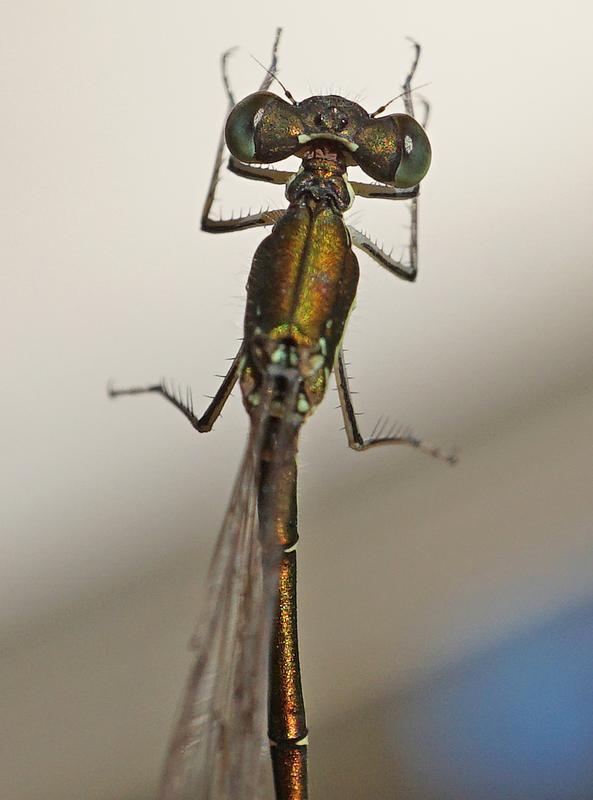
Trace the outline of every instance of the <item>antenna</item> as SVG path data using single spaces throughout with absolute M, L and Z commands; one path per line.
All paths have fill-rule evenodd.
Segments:
M 290 102 L 294 105 L 298 104 L 291 92 L 287 88 L 279 79 L 276 74 L 262 64 L 256 57 L 251 54 L 252 59 L 263 69 L 264 69 L 266 73 L 281 86 L 284 91 L 285 95 Z
M 430 85 L 430 83 L 427 83 L 414 87 L 410 89 L 406 89 L 383 105 L 369 116 L 373 118 L 384 111 L 388 106 L 396 100 L 405 95 L 423 88 Z

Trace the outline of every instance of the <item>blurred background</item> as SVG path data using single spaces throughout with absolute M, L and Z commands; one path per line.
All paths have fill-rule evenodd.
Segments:
M 365 433 L 384 415 L 410 425 L 428 440 L 461 449 L 460 465 L 450 469 L 413 451 L 381 449 L 360 455 L 348 450 L 333 393 L 303 431 L 301 454 L 300 618 L 314 798 L 404 798 L 408 800 L 584 800 L 593 796 L 593 355 L 591 13 L 582 2 L 402 3 L 293 5 L 112 0 L 21 0 L 0 11 L 2 124 L 2 488 L 0 611 L 1 786 L 5 800 L 139 800 L 152 799 L 173 716 L 191 659 L 187 646 L 201 607 L 207 565 L 245 440 L 246 417 L 236 393 L 211 435 L 198 437 L 178 413 L 156 396 L 107 401 L 105 387 L 173 378 L 198 398 L 213 393 L 240 338 L 245 280 L 261 230 L 211 238 L 199 231 L 199 218 L 225 108 L 217 64 L 222 50 L 237 44 L 229 70 L 238 97 L 255 90 L 263 75 L 250 54 L 266 62 L 276 25 L 285 25 L 280 76 L 297 98 L 334 90 L 373 110 L 397 93 L 412 57 L 408 35 L 422 42 L 423 56 L 415 82 L 430 101 L 433 166 L 423 185 L 420 215 L 420 274 L 415 286 L 399 281 L 361 254 L 360 293 L 345 341 Z M 360 199 L 349 218 L 398 251 L 406 238 L 407 209 Z M 227 176 L 219 187 L 217 210 L 283 203 L 282 191 Z

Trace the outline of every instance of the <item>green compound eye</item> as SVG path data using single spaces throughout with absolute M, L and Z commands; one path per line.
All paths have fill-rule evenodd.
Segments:
M 228 148 L 234 156 L 242 161 L 249 162 L 253 160 L 256 152 L 255 137 L 255 127 L 267 104 L 278 98 L 271 93 L 259 92 L 248 96 L 235 105 L 228 118 L 225 129 L 225 137 Z
M 428 171 L 431 160 L 431 148 L 428 138 L 421 125 L 412 117 L 405 114 L 395 114 L 380 118 L 369 118 L 356 134 L 355 141 L 359 145 L 353 157 L 360 167 L 371 177 L 381 182 L 393 185 L 398 188 L 408 188 L 417 185 Z
M 303 125 L 294 107 L 270 92 L 257 92 L 241 100 L 232 110 L 227 120 L 225 131 L 226 143 L 232 155 L 244 162 L 270 163 L 281 160 L 293 154 L 299 147 L 298 135 L 303 132 Z
M 401 161 L 396 171 L 394 181 L 395 187 L 406 188 L 417 185 L 424 177 L 428 171 L 431 161 L 431 145 L 423 128 L 413 117 L 403 114 L 392 115 L 396 120 L 403 146 Z

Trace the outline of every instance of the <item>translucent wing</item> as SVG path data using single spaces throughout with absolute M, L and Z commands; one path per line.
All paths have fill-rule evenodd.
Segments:
M 266 720 L 269 646 L 281 551 L 272 526 L 260 531 L 257 516 L 261 453 L 267 413 L 263 407 L 260 422 L 252 425 L 249 440 L 210 566 L 207 607 L 202 625 L 193 643 L 197 651 L 197 658 L 188 682 L 166 760 L 161 785 L 160 800 L 253 800 L 260 797 L 259 788 L 263 756 L 268 750 Z

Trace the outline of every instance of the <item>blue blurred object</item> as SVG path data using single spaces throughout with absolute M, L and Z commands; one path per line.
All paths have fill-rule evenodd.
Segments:
M 593 608 L 591 604 L 537 629 L 522 634 L 487 653 L 434 676 L 425 683 L 396 698 L 385 721 L 392 750 L 392 763 L 397 763 L 396 797 L 429 800 L 591 800 L 593 796 Z

